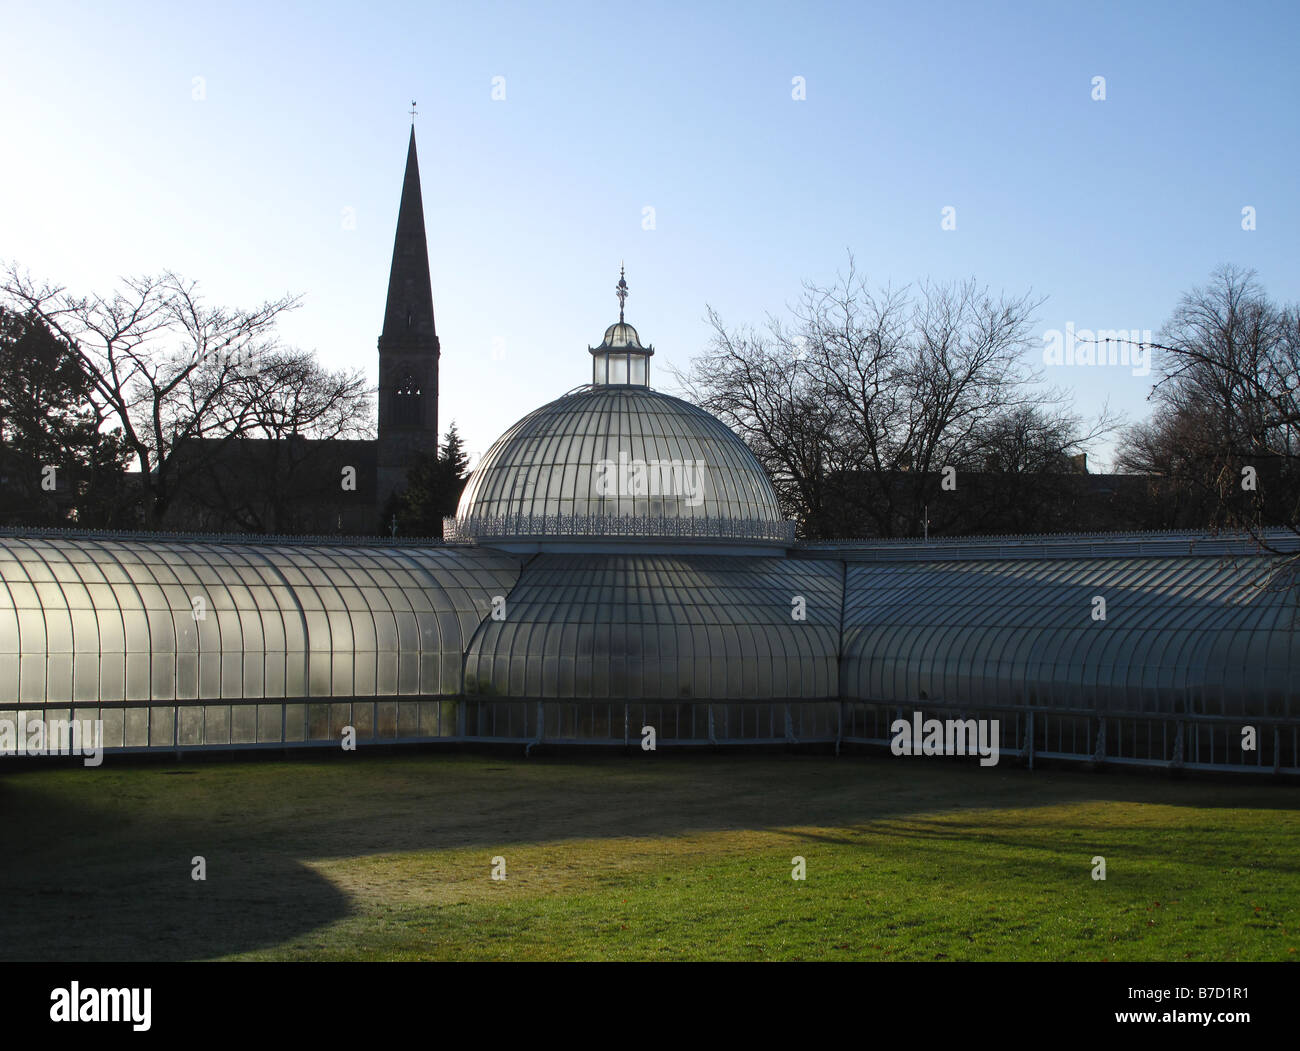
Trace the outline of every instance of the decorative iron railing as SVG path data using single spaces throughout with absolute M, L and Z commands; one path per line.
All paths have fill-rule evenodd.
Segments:
M 247 545 L 308 546 L 422 547 L 442 545 L 442 538 L 417 536 L 382 536 L 331 534 L 276 534 L 188 531 L 117 530 L 97 528 L 35 526 L 25 527 L 0 527 L 0 537 L 80 539 L 126 542 L 156 542 Z
M 568 538 L 662 538 L 740 540 L 783 543 L 793 545 L 795 541 L 795 523 L 790 521 L 720 517 L 626 516 L 598 515 L 520 515 L 474 516 L 444 519 L 444 538 L 449 541 L 500 538 Z
M 1200 555 L 1264 555 L 1273 552 L 1300 552 L 1300 528 L 1272 527 L 1253 535 L 1243 532 L 1188 530 L 1060 533 L 1008 535 L 973 535 L 917 537 L 848 537 L 799 541 L 800 550 L 838 557 L 920 560 L 951 558 L 1064 557 L 1129 557 L 1153 555 L 1195 556 Z
M 1060 710 L 1025 705 L 969 706 L 924 702 L 924 709 L 912 704 L 840 700 L 741 702 L 530 700 L 487 697 L 389 696 L 364 698 L 307 698 L 246 702 L 171 701 L 164 703 L 117 701 L 76 706 L 76 719 L 100 722 L 97 739 L 106 753 L 222 751 L 316 747 L 337 749 L 344 729 L 352 729 L 358 744 L 491 743 L 589 745 L 615 745 L 635 750 L 643 726 L 654 726 L 659 747 L 769 744 L 853 746 L 890 750 L 897 720 L 911 721 L 915 715 L 989 721 L 989 743 L 997 742 L 997 761 L 1035 766 L 1041 760 L 1084 763 L 1094 768 L 1125 765 L 1174 771 L 1228 771 L 1269 776 L 1300 776 L 1300 727 L 1295 718 L 1250 717 L 1258 732 L 1255 749 L 1243 750 L 1240 717 Z M 45 738 L 44 753 L 20 752 L 13 744 L 0 748 L 0 762 L 28 754 L 78 754 L 69 748 L 69 705 L 64 702 L 20 705 L 25 722 L 63 727 L 61 739 Z M 901 777 L 916 759 L 898 759 Z

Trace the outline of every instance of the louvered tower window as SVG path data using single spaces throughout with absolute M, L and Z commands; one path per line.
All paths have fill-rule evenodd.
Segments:
M 422 391 L 418 381 L 408 372 L 397 385 L 394 400 L 394 423 L 398 426 L 418 426 L 422 420 Z

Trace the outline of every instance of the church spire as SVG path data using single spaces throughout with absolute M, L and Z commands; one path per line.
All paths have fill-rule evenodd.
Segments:
M 381 347 L 393 348 L 418 343 L 431 343 L 435 356 L 439 350 L 435 324 L 414 125 L 410 134 L 381 339 Z
M 378 407 L 378 501 L 382 506 L 391 494 L 405 488 L 409 470 L 421 457 L 434 454 L 437 450 L 439 343 L 435 328 L 429 264 L 414 127 L 411 128 L 382 329 L 378 342 L 379 372 Z

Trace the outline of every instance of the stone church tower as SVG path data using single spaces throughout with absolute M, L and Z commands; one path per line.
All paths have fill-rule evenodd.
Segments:
M 438 371 L 440 348 L 436 333 L 414 127 L 412 125 L 398 217 L 382 332 L 378 340 L 379 366 L 377 478 L 376 503 L 381 510 L 392 493 L 405 487 L 407 470 L 417 454 L 436 451 L 438 430 Z

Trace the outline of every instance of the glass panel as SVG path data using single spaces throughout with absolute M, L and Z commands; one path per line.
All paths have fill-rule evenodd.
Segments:
M 125 628 L 125 643 L 127 651 L 134 654 L 149 653 L 149 636 L 148 621 L 144 612 L 140 610 L 127 609 L 122 612 L 122 617 Z
M 456 694 L 462 691 L 460 660 L 442 662 L 437 653 L 426 653 L 420 654 L 420 687 L 417 692 L 433 694 Z
M 285 706 L 285 741 L 303 741 L 305 737 L 305 730 L 306 704 L 290 704 Z
M 357 639 L 356 646 L 357 650 L 375 648 L 388 652 L 396 651 L 398 647 L 397 620 L 392 614 L 385 612 L 377 612 L 372 620 L 359 615 L 354 619 L 354 631 Z
M 144 707 L 124 709 L 124 746 L 129 747 L 143 747 L 149 744 L 148 732 L 149 716 L 149 709 Z
M 231 743 L 254 743 L 257 738 L 257 721 L 258 707 L 251 705 L 240 705 L 232 708 L 231 717 Z
M 310 661 L 308 681 L 308 695 L 313 696 L 328 696 L 330 692 L 330 672 L 331 664 L 329 654 L 313 652 L 310 656 Z
M 50 608 L 45 611 L 46 627 L 46 647 L 48 653 L 72 653 L 72 624 L 70 614 L 63 608 Z
M 85 652 L 74 655 L 73 682 L 73 700 L 80 702 L 93 702 L 99 700 L 99 656 L 97 652 Z
M 374 707 L 372 703 L 365 702 L 352 705 L 352 717 L 358 740 L 367 740 L 373 738 L 373 721 Z
M 257 709 L 258 727 L 258 741 L 264 743 L 277 742 L 281 741 L 281 732 L 282 728 L 281 719 L 282 710 L 280 705 L 258 705 Z
M 398 656 L 394 653 L 381 653 L 377 655 L 375 692 L 384 695 L 398 692 Z M 360 683 L 355 692 L 361 693 Z M 356 659 L 360 659 L 359 653 Z
M 21 651 L 25 654 L 38 654 L 43 656 L 47 650 L 45 627 L 45 619 L 42 612 L 38 609 L 19 609 Z
M 203 707 L 184 707 L 179 710 L 179 722 L 178 743 L 182 745 L 198 745 L 203 743 Z
M 243 657 L 243 679 L 242 696 L 248 698 L 258 698 L 266 696 L 263 679 L 264 667 L 264 655 L 259 652 L 246 652 Z
M 125 655 L 120 653 L 104 653 L 100 655 L 99 668 L 98 698 L 102 701 L 114 701 L 124 699 L 125 681 Z
M 18 681 L 19 659 L 16 655 L 0 653 L 0 699 L 11 700 L 18 696 Z
M 380 681 L 385 683 L 389 670 L 385 665 L 389 661 L 398 663 L 397 689 L 400 694 L 413 694 L 422 692 L 433 693 L 441 692 L 435 680 L 426 691 L 421 691 L 419 680 L 419 653 L 412 650 L 398 655 L 380 654 Z
M 0 608 L 0 653 L 7 653 L 11 654 L 19 652 L 19 644 L 18 615 L 17 611 L 11 608 Z M 0 586 L 0 597 L 5 593 Z
M 150 656 L 147 650 L 142 653 L 131 653 L 126 656 L 126 700 L 150 700 L 149 690 Z
M 266 608 L 261 613 L 262 644 L 266 650 L 283 650 L 285 646 L 285 635 L 283 623 L 280 613 L 275 608 Z
M 221 656 L 219 652 L 205 652 L 198 659 L 198 682 L 196 696 L 207 698 L 216 698 L 221 696 Z M 180 665 L 185 671 L 185 682 L 192 673 L 189 656 L 181 658 Z
M 150 610 L 147 614 L 147 620 L 149 627 L 150 644 L 152 651 L 156 653 L 165 652 L 169 653 L 174 652 L 176 639 L 175 626 L 171 612 L 166 610 Z M 191 616 L 190 621 L 194 623 Z
M 307 660 L 304 651 L 286 653 L 284 697 L 303 697 L 307 695 Z
M 321 703 L 308 705 L 308 722 L 307 735 L 309 740 L 325 740 L 330 738 L 330 705 Z
M 270 698 L 278 698 L 286 696 L 285 692 L 286 678 L 285 674 L 286 666 L 286 655 L 282 652 L 273 652 L 265 653 L 264 662 L 264 675 L 263 696 Z
M 376 663 L 376 654 L 372 652 L 359 651 L 354 654 L 354 681 L 352 691 L 353 695 L 362 697 L 372 695 L 375 691 Z
M 262 618 L 256 611 L 242 611 L 237 614 L 240 626 L 243 648 L 247 651 L 255 651 L 263 649 L 264 645 L 262 633 Z
M 243 667 L 242 652 L 223 652 L 221 659 L 221 691 L 217 694 L 205 695 L 205 698 L 211 697 L 237 698 L 242 696 Z
M 72 701 L 72 655 L 49 656 L 47 663 L 45 688 L 47 701 L 55 701 L 68 702 Z
M 609 384 L 626 384 L 628 380 L 628 355 L 609 355 Z
M 355 695 L 353 675 L 354 657 L 353 652 L 334 652 L 332 659 L 332 688 L 331 692 L 335 696 L 350 696 Z
M 156 747 L 172 745 L 173 741 L 173 731 L 176 709 L 172 707 L 154 706 L 148 709 L 149 719 L 149 731 L 150 745 Z
M 126 722 L 124 709 L 109 709 L 98 711 L 98 716 L 102 721 L 102 743 L 105 748 L 122 746 Z M 97 714 L 95 710 L 87 710 L 83 718 L 94 720 Z M 92 724 L 90 742 L 93 746 L 94 736 L 94 729 Z M 140 709 L 132 709 L 133 713 Z
M 205 726 L 203 743 L 211 745 L 230 744 L 230 706 L 220 705 L 218 706 L 207 706 L 203 709 Z

